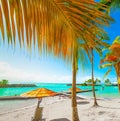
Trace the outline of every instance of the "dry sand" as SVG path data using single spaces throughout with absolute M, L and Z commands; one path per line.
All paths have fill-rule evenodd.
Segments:
M 120 121 L 120 99 L 102 99 L 98 100 L 99 107 L 92 107 L 93 103 L 93 100 L 91 99 L 78 99 L 77 102 L 80 121 Z M 37 103 L 37 99 L 31 99 L 27 100 L 22 100 L 4 101 L 0 101 L 0 121 L 31 121 L 31 118 L 34 114 Z M 44 98 L 42 101 L 41 105 L 43 108 L 43 117 L 44 121 L 71 121 L 72 108 L 71 107 L 71 99 L 66 97 L 59 98 L 59 96 L 55 96 L 55 97 Z

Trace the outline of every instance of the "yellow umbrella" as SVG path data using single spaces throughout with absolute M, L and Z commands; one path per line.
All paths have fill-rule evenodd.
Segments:
M 53 96 L 59 94 L 51 90 L 44 88 L 39 88 L 35 90 L 34 90 L 21 94 L 21 96 L 26 97 L 34 97 L 38 98 L 38 101 L 37 108 L 36 108 L 34 116 L 32 120 L 37 121 L 42 119 L 42 107 L 39 107 L 40 103 L 42 99 L 42 97 Z
M 81 90 L 81 89 L 76 87 L 76 93 L 88 92 L 93 91 L 91 89 L 89 90 L 90 89 L 86 90 Z M 71 92 L 68 92 L 66 93 L 71 94 L 72 90 L 72 88 L 67 89 Z
M 44 97 L 57 95 L 58 93 L 55 92 L 51 90 L 44 88 L 37 88 L 39 89 L 34 90 L 21 94 L 21 96 L 26 97 L 35 97 L 40 98 Z
M 78 91 L 82 91 L 81 90 L 80 88 L 76 88 L 76 92 Z M 69 91 L 72 91 L 72 88 L 69 88 Z

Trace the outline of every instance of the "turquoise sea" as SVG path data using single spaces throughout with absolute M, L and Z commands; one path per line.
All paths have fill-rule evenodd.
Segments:
M 28 87 L 12 88 L 0 88 L 0 96 L 15 96 L 15 95 L 19 96 L 19 95 L 28 91 L 33 90 L 37 88 L 47 88 L 57 92 L 63 92 L 68 91 L 68 89 L 72 86 L 67 86 L 67 84 L 53 84 L 43 83 L 41 84 L 37 84 L 37 87 Z M 120 93 L 119 95 L 118 87 L 116 86 L 104 86 L 104 88 L 103 90 L 103 86 L 96 86 L 95 89 L 97 89 L 96 93 L 97 97 L 108 98 L 120 98 Z M 92 89 L 92 87 L 90 86 L 76 86 L 79 88 L 83 90 L 90 89 Z M 92 97 L 92 92 L 86 92 L 84 93 L 80 93 L 80 95 L 91 97 Z

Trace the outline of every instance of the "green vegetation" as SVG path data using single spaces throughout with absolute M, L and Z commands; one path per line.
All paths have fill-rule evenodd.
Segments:
M 0 80 L 0 88 L 15 87 L 36 87 L 36 85 L 34 84 L 9 84 L 9 81 L 5 79 L 4 78 L 1 82 Z
M 90 79 L 86 80 L 83 84 L 84 86 L 88 86 L 87 85 L 89 86 L 92 85 L 92 79 Z M 101 79 L 100 81 L 97 77 L 94 82 L 94 85 L 98 86 L 101 85 Z
M 80 84 L 76 84 L 76 86 L 92 86 L 92 79 L 87 79 L 89 80 L 85 80 L 84 82 Z M 110 80 L 110 78 L 109 80 L 108 78 L 104 80 L 104 85 L 107 86 L 117 86 L 117 84 L 112 84 Z M 101 83 L 101 79 L 100 81 L 97 77 L 94 82 L 94 85 L 97 86 L 102 86 Z M 72 86 L 72 84 L 67 84 L 67 86 Z
M 5 85 L 0 85 L 0 88 L 5 88 L 12 87 L 10 88 L 15 87 L 13 88 L 18 87 L 36 87 L 36 85 L 34 84 L 9 84 Z
M 8 85 L 8 80 L 4 79 L 1 81 L 0 82 L 0 86 L 3 86 Z
M 120 50 L 119 52 L 120 48 L 120 36 L 117 36 L 113 41 L 112 45 L 111 45 L 107 51 L 108 51 L 101 61 L 101 66 L 99 67 L 103 68 L 107 68 L 108 69 L 104 76 L 104 78 L 111 72 L 113 68 L 115 69 L 118 83 L 119 93 L 120 91 Z
M 96 77 L 95 84 L 96 85 L 101 85 L 101 80 L 100 80 L 97 78 Z
M 110 86 L 111 85 L 111 81 L 108 79 L 107 78 L 104 82 L 104 83 L 106 86 Z

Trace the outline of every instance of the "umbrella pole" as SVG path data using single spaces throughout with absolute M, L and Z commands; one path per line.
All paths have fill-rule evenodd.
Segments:
M 43 108 L 41 107 L 39 107 L 42 100 L 42 98 L 38 98 L 38 102 L 37 105 L 33 119 L 33 121 L 38 121 L 42 119 L 42 112 Z
M 37 107 L 39 107 L 42 100 L 42 98 L 38 98 L 38 102 Z

